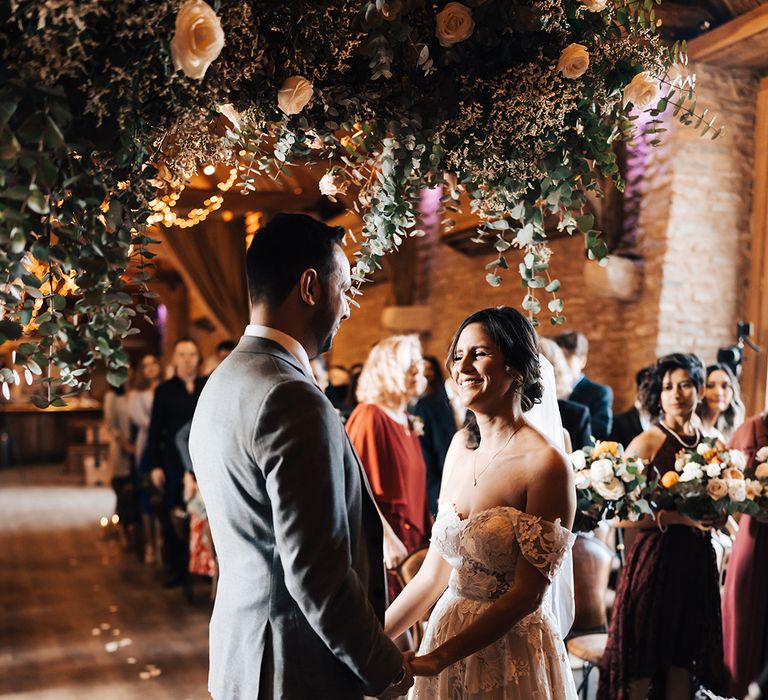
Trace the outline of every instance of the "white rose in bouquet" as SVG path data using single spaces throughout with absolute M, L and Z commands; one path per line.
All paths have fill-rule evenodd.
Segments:
M 440 45 L 447 48 L 470 37 L 474 31 L 475 23 L 469 8 L 458 2 L 449 2 L 436 17 L 436 35 L 439 41 Z
M 732 466 L 742 471 L 746 468 L 747 464 L 746 456 L 739 450 L 729 450 L 729 460 Z
M 747 499 L 747 495 L 745 481 L 743 480 L 731 480 L 728 484 L 728 493 L 729 499 L 733 502 L 741 502 Z
M 706 465 L 705 469 L 707 476 L 711 478 L 715 477 L 719 477 L 721 473 L 721 467 L 719 463 L 714 463 Z
M 333 171 L 328 171 L 321 179 L 318 184 L 321 194 L 332 198 L 339 194 L 343 194 L 346 189 L 346 183 L 341 180 Z
M 591 468 L 591 477 L 593 482 L 609 482 L 615 478 L 614 474 L 613 465 L 611 461 L 607 459 L 599 459 L 592 463 Z
M 625 107 L 629 103 L 633 104 L 635 108 L 642 110 L 650 106 L 658 98 L 659 92 L 659 82 L 646 71 L 636 74 L 632 80 L 624 89 L 623 94 Z
M 756 454 L 756 461 L 760 462 L 764 462 L 768 461 L 768 446 L 764 446 L 759 449 Z
M 572 43 L 564 48 L 561 53 L 558 62 L 557 69 L 564 77 L 572 79 L 579 78 L 585 73 L 589 66 L 589 52 L 585 46 L 577 43 Z
M 748 499 L 753 500 L 757 498 L 761 497 L 763 490 L 763 484 L 758 480 L 749 479 L 745 481 L 746 495 Z
M 589 488 L 591 484 L 590 470 L 588 469 L 577 471 L 574 478 L 576 488 L 582 490 Z
M 679 480 L 683 482 L 691 481 L 701 479 L 703 475 L 703 472 L 700 465 L 694 462 L 692 462 L 685 465 Z
M 593 489 L 601 496 L 607 500 L 617 500 L 621 498 L 625 495 L 625 489 L 623 483 L 618 479 L 614 477 L 609 482 L 599 481 L 593 481 Z
M 755 474 L 757 478 L 768 478 L 768 463 L 762 463 L 757 466 Z
M 278 93 L 278 106 L 285 114 L 290 115 L 298 114 L 305 108 L 312 98 L 313 92 L 313 85 L 308 80 L 301 76 L 290 76 L 283 84 Z
M 600 12 L 608 6 L 608 0 L 580 0 L 581 4 L 590 12 Z
M 636 476 L 628 471 L 628 465 L 624 462 L 620 462 L 616 470 L 616 474 L 623 482 L 628 483 L 634 480 Z
M 707 483 L 707 492 L 712 500 L 718 500 L 728 495 L 728 485 L 723 479 L 713 478 Z
M 703 442 L 702 442 L 697 446 L 696 451 L 699 455 L 704 456 L 711 449 L 707 443 Z
M 190 78 L 202 80 L 209 66 L 219 55 L 224 45 L 224 34 L 219 18 L 211 7 L 202 0 L 188 0 L 181 8 L 176 16 L 175 32 L 170 44 L 173 63 L 176 70 L 181 70 Z
M 675 462 L 675 470 L 678 472 L 682 472 L 683 468 L 685 467 L 686 463 L 685 459 L 681 458 L 677 458 Z
M 577 450 L 571 453 L 570 458 L 573 465 L 576 470 L 581 470 L 585 468 L 586 464 L 586 456 L 581 450 Z

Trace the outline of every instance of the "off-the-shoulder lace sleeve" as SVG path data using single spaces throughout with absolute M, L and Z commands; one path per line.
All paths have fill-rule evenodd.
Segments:
M 514 515 L 514 528 L 520 550 L 524 557 L 551 581 L 559 569 L 565 556 L 575 540 L 575 535 L 560 524 L 559 518 L 553 523 L 517 510 Z

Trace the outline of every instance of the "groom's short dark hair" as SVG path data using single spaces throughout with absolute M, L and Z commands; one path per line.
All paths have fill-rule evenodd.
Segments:
M 341 244 L 344 234 L 344 227 L 331 227 L 309 216 L 301 214 L 277 214 L 255 233 L 246 255 L 246 268 L 251 304 L 266 303 L 271 306 L 283 302 L 306 269 L 314 268 L 323 281 L 331 272 L 335 246 Z

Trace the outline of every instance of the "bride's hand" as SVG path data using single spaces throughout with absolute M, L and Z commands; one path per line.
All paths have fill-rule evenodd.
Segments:
M 422 656 L 415 656 L 409 660 L 411 671 L 414 676 L 437 676 L 443 669 L 442 665 L 433 654 L 427 654 Z

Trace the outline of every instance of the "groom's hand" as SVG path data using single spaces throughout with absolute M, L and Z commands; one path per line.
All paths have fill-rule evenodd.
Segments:
M 405 652 L 403 660 L 403 667 L 402 678 L 395 679 L 397 682 L 391 685 L 379 696 L 380 700 L 390 700 L 405 695 L 412 685 L 414 681 L 412 672 L 410 666 L 409 659 L 413 657 L 413 652 Z

